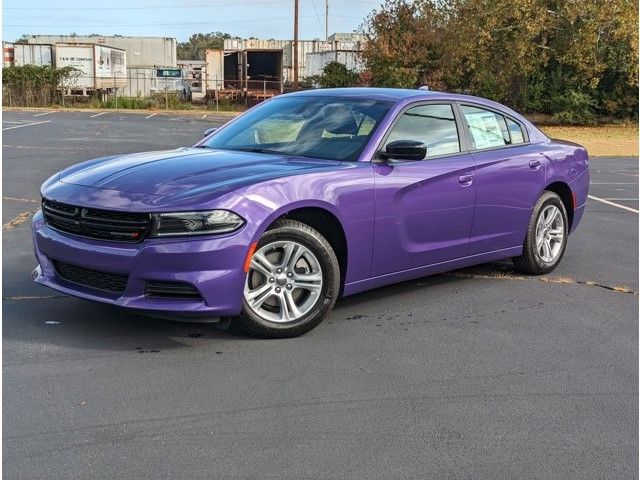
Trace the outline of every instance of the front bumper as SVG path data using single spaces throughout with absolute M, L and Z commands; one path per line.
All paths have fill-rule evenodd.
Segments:
M 206 317 L 232 316 L 240 313 L 242 306 L 242 296 L 246 275 L 242 268 L 251 242 L 251 234 L 246 227 L 233 234 L 215 237 L 148 239 L 136 244 L 90 239 L 59 232 L 46 225 L 40 211 L 33 217 L 32 228 L 35 253 L 39 264 L 33 272 L 34 281 L 64 293 L 81 298 L 138 310 L 161 312 L 183 316 Z M 87 269 L 129 276 L 123 294 L 93 289 L 61 278 L 55 270 L 52 259 Z M 196 287 L 201 295 L 201 299 L 154 298 L 145 295 L 145 281 L 162 281 L 185 282 Z

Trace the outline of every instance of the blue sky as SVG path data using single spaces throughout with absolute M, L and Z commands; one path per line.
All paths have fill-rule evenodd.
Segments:
M 293 0 L 139 0 L 135 1 L 117 0 L 3 0 L 2 40 L 15 41 L 23 34 L 83 34 L 161 36 L 174 37 L 183 42 L 193 33 L 219 31 L 242 37 L 289 39 L 293 37 Z M 330 0 L 329 33 L 353 31 L 359 27 L 366 15 L 380 4 L 380 0 Z M 324 38 L 324 0 L 300 0 L 300 39 Z

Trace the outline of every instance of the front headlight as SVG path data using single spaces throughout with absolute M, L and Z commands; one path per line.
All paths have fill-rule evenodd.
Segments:
M 229 233 L 238 229 L 245 223 L 244 219 L 231 211 L 223 210 L 214 210 L 210 211 L 203 211 L 153 214 L 154 220 L 154 228 L 152 236 L 158 237 L 181 236 Z

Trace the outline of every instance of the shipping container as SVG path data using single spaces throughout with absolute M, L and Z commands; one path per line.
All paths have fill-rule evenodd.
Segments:
M 204 90 L 218 90 L 222 89 L 225 71 L 224 52 L 222 49 L 205 49 L 205 68 L 203 74 Z M 237 57 L 237 52 L 229 54 Z
M 126 54 L 124 50 L 101 45 L 89 44 L 71 44 L 57 43 L 54 48 L 55 54 L 55 64 L 56 68 L 72 67 L 78 71 L 78 75 L 74 77 L 71 83 L 67 86 L 69 90 L 100 90 L 125 87 L 127 85 Z
M 335 61 L 345 65 L 348 69 L 356 72 L 360 72 L 365 68 L 359 51 L 330 51 L 326 52 L 322 52 L 308 53 L 306 59 L 306 77 L 320 75 L 323 71 L 324 67 L 331 62 Z
M 14 44 L 9 42 L 3 42 L 3 67 L 9 67 L 14 65 Z
M 16 43 L 13 48 L 14 52 L 14 65 L 17 66 L 31 65 L 44 66 L 49 66 L 53 65 L 53 56 L 52 52 L 53 48 L 51 44 L 28 44 Z
M 282 55 L 281 67 L 282 69 L 282 81 L 290 83 L 293 79 L 293 41 L 289 40 L 271 40 L 249 39 L 226 39 L 224 42 L 224 48 L 225 56 L 230 52 L 241 52 L 246 50 L 259 51 L 273 51 L 282 50 Z M 334 49 L 334 43 L 318 40 L 302 40 L 298 42 L 298 73 L 300 79 L 306 76 L 306 53 L 328 51 Z
M 177 61 L 176 50 L 177 46 L 175 38 L 165 37 L 102 36 L 87 35 L 83 36 L 67 35 L 31 35 L 26 38 L 27 43 L 34 44 L 54 44 L 58 43 L 75 44 L 93 44 L 106 45 L 126 51 L 128 65 L 133 66 L 146 66 L 177 67 Z
M 237 51 L 224 51 L 220 49 L 207 49 L 205 53 L 205 90 L 225 97 L 234 99 L 242 95 L 257 98 L 268 98 L 282 92 L 283 84 L 282 72 L 283 54 L 282 49 L 260 49 L 256 48 Z M 260 44 L 255 43 L 252 45 L 274 46 L 273 43 L 264 42 Z

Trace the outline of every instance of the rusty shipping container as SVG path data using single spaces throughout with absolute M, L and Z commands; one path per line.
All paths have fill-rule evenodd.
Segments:
M 3 42 L 3 67 L 9 67 L 14 65 L 14 44 L 9 42 Z

